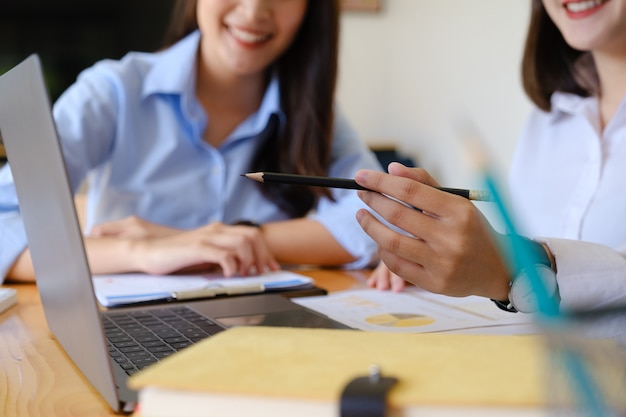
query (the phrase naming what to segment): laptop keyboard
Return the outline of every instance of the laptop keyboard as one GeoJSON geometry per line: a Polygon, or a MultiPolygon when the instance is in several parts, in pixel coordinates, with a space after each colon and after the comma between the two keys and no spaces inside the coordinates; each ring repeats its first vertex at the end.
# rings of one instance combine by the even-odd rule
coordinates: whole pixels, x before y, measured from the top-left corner
{"type": "Polygon", "coordinates": [[[130,375],[164,358],[220,331],[223,327],[185,306],[143,310],[124,312],[110,312],[103,313],[103,322],[110,356],[130,375]]]}

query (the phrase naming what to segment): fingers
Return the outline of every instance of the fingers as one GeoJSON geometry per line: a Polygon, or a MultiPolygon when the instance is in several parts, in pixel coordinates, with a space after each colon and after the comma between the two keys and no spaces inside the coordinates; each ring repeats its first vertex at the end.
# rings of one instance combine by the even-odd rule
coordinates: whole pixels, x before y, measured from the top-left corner
{"type": "MultiPolygon", "coordinates": [[[[463,198],[442,191],[435,188],[438,184],[425,170],[416,168],[407,168],[397,163],[393,163],[388,166],[395,175],[369,170],[359,170],[355,175],[356,182],[364,187],[430,213],[436,216],[446,216],[454,213],[453,204],[463,200],[463,198]]],[[[357,192],[361,198],[373,193],[366,191],[357,192]]]]}
{"type": "Polygon", "coordinates": [[[357,220],[365,232],[374,240],[378,243],[381,254],[386,252],[391,253],[398,257],[409,260],[414,263],[421,264],[436,255],[432,250],[420,237],[408,236],[397,231],[393,230],[382,223],[369,212],[366,210],[362,209],[357,212],[357,220]]]}
{"type": "Polygon", "coordinates": [[[393,291],[394,285],[398,285],[398,280],[406,280],[404,284],[408,282],[425,289],[429,290],[432,288],[433,278],[429,271],[423,267],[423,265],[401,257],[391,252],[380,250],[380,256],[381,260],[396,278],[392,278],[391,287],[393,291]]]}
{"type": "Polygon", "coordinates": [[[230,226],[222,225],[216,229],[217,233],[211,234],[208,238],[210,243],[224,249],[234,251],[239,264],[239,274],[243,276],[253,273],[262,273],[268,270],[279,270],[280,266],[269,249],[263,237],[262,232],[259,228],[247,226],[230,226]]]}
{"type": "Polygon", "coordinates": [[[372,272],[368,278],[367,283],[368,287],[375,288],[381,290],[389,290],[391,286],[391,273],[388,269],[384,263],[380,262],[376,268],[372,272]]]}
{"type": "MultiPolygon", "coordinates": [[[[402,230],[414,236],[423,236],[427,231],[428,223],[432,220],[421,212],[378,193],[362,191],[358,191],[358,195],[361,200],[388,222],[402,230]]],[[[366,221],[369,219],[362,219],[366,221]]]]}
{"type": "Polygon", "coordinates": [[[391,272],[428,291],[453,296],[477,295],[490,297],[501,294],[503,284],[508,278],[508,274],[492,241],[493,230],[477,208],[467,199],[438,190],[430,185],[437,184],[424,170],[409,168],[393,163],[389,165],[389,174],[366,170],[357,171],[355,178],[357,182],[371,191],[358,191],[358,195],[368,206],[388,223],[384,224],[368,210],[357,211],[357,220],[363,229],[379,246],[380,257],[390,271],[385,277],[374,276],[371,285],[380,288],[393,288],[391,272]],[[415,210],[402,204],[398,200],[423,210],[415,210]]]}
{"type": "Polygon", "coordinates": [[[231,251],[214,246],[203,245],[196,242],[192,244],[178,244],[167,241],[170,239],[151,239],[138,242],[139,249],[134,252],[138,263],[138,270],[152,274],[168,274],[180,271],[191,270],[198,266],[219,266],[222,270],[224,276],[229,277],[237,275],[239,268],[239,263],[235,254],[231,251]]]}
{"type": "Polygon", "coordinates": [[[388,290],[390,289],[395,292],[401,292],[405,287],[406,281],[397,275],[391,272],[383,262],[380,262],[378,266],[372,272],[367,281],[367,285],[372,288],[375,288],[379,290],[388,290]]]}
{"type": "Polygon", "coordinates": [[[404,280],[425,289],[435,288],[440,284],[434,279],[439,256],[425,241],[419,238],[405,235],[391,229],[382,223],[366,210],[358,210],[357,219],[364,231],[378,243],[380,257],[388,271],[380,270],[373,275],[370,286],[381,289],[391,289],[398,292],[406,286],[404,280]]]}
{"type": "Polygon", "coordinates": [[[396,292],[400,292],[404,289],[406,285],[406,281],[404,279],[397,275],[392,273],[391,278],[391,287],[392,291],[396,292]]]}
{"type": "Polygon", "coordinates": [[[174,267],[183,268],[200,264],[215,264],[221,267],[225,276],[245,276],[251,274],[261,274],[269,270],[279,270],[280,266],[271,253],[265,241],[259,228],[246,226],[229,226],[219,223],[213,223],[201,228],[179,233],[175,236],[159,239],[153,239],[152,246],[155,252],[160,253],[163,259],[150,258],[150,261],[161,267],[165,266],[172,272],[174,267]],[[163,253],[166,249],[169,253],[163,253]]]}
{"type": "Polygon", "coordinates": [[[425,170],[420,168],[409,168],[400,163],[396,162],[391,162],[387,168],[390,175],[398,176],[411,179],[428,185],[432,187],[438,187],[439,183],[425,170]]]}

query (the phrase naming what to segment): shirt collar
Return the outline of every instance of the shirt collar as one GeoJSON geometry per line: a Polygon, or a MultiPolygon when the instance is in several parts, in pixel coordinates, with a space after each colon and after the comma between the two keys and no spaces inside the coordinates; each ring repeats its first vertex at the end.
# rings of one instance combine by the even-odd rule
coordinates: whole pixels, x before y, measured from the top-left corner
{"type": "Polygon", "coordinates": [[[234,130],[226,142],[230,142],[239,138],[243,138],[255,136],[264,130],[271,114],[277,114],[279,117],[280,125],[284,127],[285,117],[280,106],[280,90],[278,77],[274,74],[266,90],[260,106],[258,110],[250,116],[234,130]]]}
{"type": "Polygon", "coordinates": [[[197,54],[200,38],[200,31],[196,30],[181,40],[170,47],[156,54],[157,59],[147,75],[144,83],[143,92],[144,97],[153,94],[163,93],[164,94],[189,94],[194,92],[195,88],[197,54]]]}
{"type": "Polygon", "coordinates": [[[571,116],[575,116],[582,117],[587,120],[596,131],[600,132],[599,119],[599,104],[596,96],[584,97],[570,93],[556,92],[551,95],[551,103],[552,109],[550,115],[550,122],[554,124],[558,122],[562,119],[571,116]]]}
{"type": "Polygon", "coordinates": [[[593,96],[589,97],[583,97],[572,93],[554,92],[551,97],[552,118],[555,119],[564,114],[571,115],[588,115],[591,113],[597,113],[598,105],[597,98],[593,96]]]}

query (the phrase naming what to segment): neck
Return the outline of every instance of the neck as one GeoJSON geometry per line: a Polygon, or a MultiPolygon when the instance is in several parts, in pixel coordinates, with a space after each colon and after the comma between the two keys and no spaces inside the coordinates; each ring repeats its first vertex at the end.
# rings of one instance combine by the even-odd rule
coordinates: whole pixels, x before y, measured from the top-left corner
{"type": "Polygon", "coordinates": [[[207,65],[200,59],[197,70],[196,93],[205,107],[209,110],[216,106],[230,111],[241,112],[253,111],[257,109],[261,102],[266,85],[265,77],[263,73],[243,76],[235,74],[217,71],[207,65]]]}
{"type": "Polygon", "coordinates": [[[232,70],[211,66],[210,60],[203,58],[201,53],[198,60],[196,87],[196,94],[209,119],[209,123],[203,134],[203,140],[215,147],[219,147],[233,130],[248,117],[258,109],[261,103],[266,85],[266,80],[263,72],[251,75],[243,75],[235,74],[232,70]]]}
{"type": "Polygon", "coordinates": [[[626,53],[614,54],[595,52],[593,54],[600,82],[600,92],[599,99],[602,128],[606,126],[615,114],[626,95],[626,53]]]}

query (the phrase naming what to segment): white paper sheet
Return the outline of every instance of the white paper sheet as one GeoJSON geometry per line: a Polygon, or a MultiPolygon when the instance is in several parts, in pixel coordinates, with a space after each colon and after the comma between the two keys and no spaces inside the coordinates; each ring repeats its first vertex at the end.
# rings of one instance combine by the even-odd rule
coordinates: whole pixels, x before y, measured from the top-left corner
{"type": "Polygon", "coordinates": [[[157,300],[164,300],[170,298],[174,292],[190,291],[203,288],[227,288],[248,287],[255,284],[262,284],[266,291],[313,287],[313,280],[308,277],[288,271],[273,271],[261,275],[242,277],[225,278],[220,274],[184,275],[159,275],[137,274],[94,275],[93,280],[96,296],[100,304],[106,307],[110,307],[157,300]]]}
{"type": "Polygon", "coordinates": [[[430,293],[413,286],[400,293],[370,289],[365,289],[341,291],[322,296],[293,298],[292,301],[319,312],[347,325],[361,330],[416,333],[425,332],[445,332],[491,334],[520,334],[537,332],[532,315],[506,312],[499,309],[489,300],[482,297],[473,296],[461,298],[449,297],[430,293]]]}

